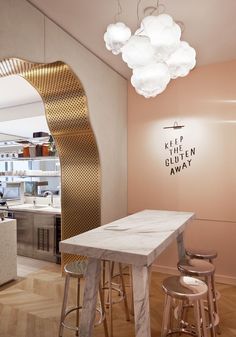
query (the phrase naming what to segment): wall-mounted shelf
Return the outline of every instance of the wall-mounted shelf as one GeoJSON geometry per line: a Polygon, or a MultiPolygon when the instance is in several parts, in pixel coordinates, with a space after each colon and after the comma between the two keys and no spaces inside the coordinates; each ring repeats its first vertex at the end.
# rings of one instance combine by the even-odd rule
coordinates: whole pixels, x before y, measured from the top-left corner
{"type": "Polygon", "coordinates": [[[43,156],[45,157],[17,157],[11,158],[13,157],[9,158],[0,158],[0,161],[10,162],[11,161],[24,161],[22,160],[31,161],[42,161],[55,160],[59,160],[59,157],[55,156],[47,156],[49,157],[43,156]]]}
{"type": "Polygon", "coordinates": [[[5,148],[17,145],[23,146],[29,144],[35,144],[47,142],[49,141],[50,135],[41,137],[32,137],[28,138],[15,135],[0,133],[0,148],[3,147],[5,148]]]}
{"type": "Polygon", "coordinates": [[[29,178],[44,177],[60,177],[59,173],[58,175],[9,175],[1,174],[1,173],[0,171],[0,176],[3,177],[16,177],[25,178],[29,178]]]}

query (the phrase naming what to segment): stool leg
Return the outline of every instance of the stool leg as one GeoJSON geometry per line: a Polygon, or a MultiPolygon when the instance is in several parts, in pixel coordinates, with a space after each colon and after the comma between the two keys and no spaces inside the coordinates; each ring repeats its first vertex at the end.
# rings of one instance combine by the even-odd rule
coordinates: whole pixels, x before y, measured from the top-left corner
{"type": "Polygon", "coordinates": [[[105,287],[106,277],[106,263],[103,259],[102,264],[102,287],[104,288],[105,287]]]}
{"type": "Polygon", "coordinates": [[[191,302],[190,300],[186,300],[184,301],[183,302],[183,309],[182,320],[183,322],[187,322],[188,312],[188,311],[191,306],[191,302]]]}
{"type": "Polygon", "coordinates": [[[113,260],[111,263],[111,277],[113,277],[114,273],[115,263],[113,260]]]}
{"type": "Polygon", "coordinates": [[[199,306],[199,301],[194,301],[193,305],[194,309],[194,313],[196,328],[196,332],[198,337],[201,337],[201,320],[199,306]]]}
{"type": "MultiPolygon", "coordinates": [[[[181,330],[182,326],[182,321],[184,320],[183,315],[184,317],[184,305],[183,301],[179,301],[177,308],[177,329],[180,330],[181,330]]],[[[181,334],[182,333],[178,334],[181,335],[181,334]]],[[[171,328],[172,330],[172,327],[171,328]]]]}
{"type": "Polygon", "coordinates": [[[65,318],[66,308],[68,297],[69,288],[70,276],[67,274],[65,278],[65,282],[64,293],[62,307],[61,312],[61,316],[59,328],[59,337],[62,337],[63,333],[63,325],[65,318]]]}
{"type": "MultiPolygon", "coordinates": [[[[217,298],[215,286],[215,282],[214,273],[211,277],[211,282],[213,298],[214,308],[215,313],[217,314],[219,320],[219,313],[217,301],[217,298]]],[[[218,323],[216,327],[216,330],[217,334],[221,334],[220,324],[218,323]]]]}
{"type": "Polygon", "coordinates": [[[200,310],[202,321],[202,333],[203,331],[202,335],[203,337],[207,337],[208,336],[206,326],[207,326],[206,323],[205,311],[204,306],[204,301],[202,300],[200,300],[200,310]]]}
{"type": "Polygon", "coordinates": [[[76,313],[76,324],[77,330],[75,335],[78,336],[79,336],[79,314],[80,298],[80,280],[78,277],[77,286],[77,297],[76,304],[77,308],[76,313]]]}
{"type": "MultiPolygon", "coordinates": [[[[102,263],[102,287],[105,291],[106,288],[106,284],[107,282],[106,280],[107,278],[109,283],[109,276],[107,275],[107,271],[106,267],[108,263],[108,267],[110,262],[110,261],[103,260],[102,263]]],[[[109,308],[109,285],[108,287],[108,291],[106,301],[105,298],[105,292],[104,290],[103,292],[103,296],[104,306],[105,304],[106,308],[109,308]]]]}
{"type": "Polygon", "coordinates": [[[162,326],[161,337],[166,337],[168,333],[169,329],[170,321],[171,301],[171,297],[167,295],[165,295],[165,302],[164,306],[163,321],[162,326]]]}
{"type": "Polygon", "coordinates": [[[130,321],[129,309],[128,306],[126,290],[125,285],[123,274],[122,268],[122,264],[120,262],[119,265],[119,270],[121,282],[122,290],[124,299],[124,303],[126,318],[127,321],[130,321]]]}
{"type": "Polygon", "coordinates": [[[104,315],[103,323],[104,329],[105,337],[109,337],[108,332],[107,321],[105,311],[104,298],[102,288],[100,283],[99,288],[99,293],[101,305],[102,311],[102,315],[104,315]]]}
{"type": "Polygon", "coordinates": [[[110,337],[113,337],[113,311],[112,294],[112,264],[109,260],[108,263],[108,275],[109,291],[108,289],[109,295],[109,321],[110,333],[110,337]]]}
{"type": "Polygon", "coordinates": [[[215,337],[216,336],[215,334],[214,317],[214,309],[212,293],[211,277],[209,275],[206,279],[206,282],[208,287],[208,291],[207,295],[208,299],[208,311],[209,319],[210,329],[211,337],[215,337]]]}
{"type": "Polygon", "coordinates": [[[130,295],[131,293],[131,305],[130,312],[133,317],[134,315],[134,304],[133,289],[133,281],[132,272],[132,268],[133,267],[129,266],[130,272],[130,279],[131,291],[130,295]]]}

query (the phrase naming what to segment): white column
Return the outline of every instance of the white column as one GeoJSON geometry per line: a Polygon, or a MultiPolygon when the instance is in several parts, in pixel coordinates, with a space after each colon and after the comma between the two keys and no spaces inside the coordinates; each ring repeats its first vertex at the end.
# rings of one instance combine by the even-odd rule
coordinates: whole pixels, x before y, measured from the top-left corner
{"type": "Polygon", "coordinates": [[[147,266],[136,266],[132,265],[133,287],[134,306],[135,324],[135,337],[151,337],[150,318],[149,295],[149,271],[147,266]]]}
{"type": "Polygon", "coordinates": [[[185,255],[185,251],[184,242],[183,235],[184,233],[183,232],[181,233],[177,236],[177,242],[178,252],[179,260],[183,258],[185,255]]]}

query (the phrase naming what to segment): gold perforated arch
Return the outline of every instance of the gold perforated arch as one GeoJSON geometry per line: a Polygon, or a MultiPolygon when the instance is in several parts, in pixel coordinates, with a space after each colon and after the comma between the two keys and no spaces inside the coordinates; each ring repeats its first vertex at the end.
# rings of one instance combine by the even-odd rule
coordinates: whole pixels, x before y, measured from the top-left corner
{"type": "MultiPolygon", "coordinates": [[[[61,179],[62,227],[62,240],[91,229],[99,226],[101,217],[100,184],[100,169],[99,156],[95,138],[89,120],[87,98],[81,82],[68,66],[62,62],[56,62],[48,64],[43,64],[33,63],[19,59],[12,58],[0,60],[0,77],[12,75],[20,75],[26,80],[38,91],[41,96],[45,106],[45,112],[50,131],[56,143],[61,166],[61,179]]],[[[62,265],[74,259],[71,255],[66,254],[62,256],[62,265]]]]}

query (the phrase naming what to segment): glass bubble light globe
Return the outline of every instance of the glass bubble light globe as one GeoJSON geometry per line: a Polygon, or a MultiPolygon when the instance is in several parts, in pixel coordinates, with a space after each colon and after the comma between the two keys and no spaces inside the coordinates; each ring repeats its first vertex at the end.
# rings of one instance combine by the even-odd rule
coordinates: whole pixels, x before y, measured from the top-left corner
{"type": "Polygon", "coordinates": [[[196,63],[196,53],[194,49],[186,42],[185,41],[181,41],[179,46],[177,50],[172,54],[170,56],[166,63],[168,66],[172,80],[178,77],[183,77],[185,76],[195,67],[196,63]]]}
{"type": "Polygon", "coordinates": [[[147,98],[150,97],[154,97],[164,91],[166,87],[170,80],[170,76],[168,66],[163,63],[153,63],[143,67],[136,68],[133,70],[133,74],[131,78],[131,82],[135,89],[138,93],[143,95],[147,98]]]}
{"type": "Polygon", "coordinates": [[[159,61],[163,60],[164,62],[169,56],[169,55],[177,49],[180,43],[181,31],[180,27],[173,21],[172,17],[166,14],[162,14],[157,16],[147,16],[142,20],[141,25],[140,34],[145,35],[149,37],[152,45],[156,48],[156,54],[159,61]]]}
{"type": "Polygon", "coordinates": [[[116,55],[120,53],[122,48],[129,39],[131,36],[131,32],[130,28],[125,25],[125,24],[121,22],[116,22],[118,23],[108,25],[107,30],[104,35],[104,39],[106,46],[106,48],[114,54],[116,55]]]}
{"type": "Polygon", "coordinates": [[[122,53],[122,57],[123,61],[127,63],[128,67],[132,68],[132,69],[146,65],[154,62],[155,58],[155,48],[151,45],[150,40],[148,37],[144,36],[140,36],[134,35],[129,40],[121,49],[122,53]]]}

